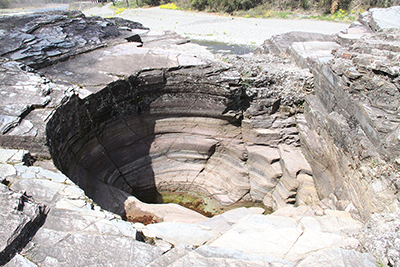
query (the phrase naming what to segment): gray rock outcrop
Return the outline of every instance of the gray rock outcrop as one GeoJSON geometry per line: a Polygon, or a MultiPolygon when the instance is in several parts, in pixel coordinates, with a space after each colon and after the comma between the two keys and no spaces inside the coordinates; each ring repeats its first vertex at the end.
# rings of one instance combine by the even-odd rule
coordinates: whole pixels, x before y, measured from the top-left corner
{"type": "Polygon", "coordinates": [[[394,210],[398,209],[397,182],[400,176],[395,163],[400,155],[399,130],[399,117],[398,110],[400,103],[399,87],[397,81],[399,73],[398,48],[399,28],[387,29],[371,34],[371,29],[360,32],[365,35],[351,33],[351,27],[348,33],[337,35],[337,44],[324,43],[325,49],[318,43],[295,43],[288,49],[288,53],[293,54],[299,64],[308,66],[312,70],[315,80],[315,95],[306,96],[305,115],[307,124],[299,123],[300,134],[306,156],[314,172],[314,179],[320,199],[334,194],[338,205],[344,208],[354,206],[365,220],[374,212],[386,210],[394,210]],[[331,51],[329,58],[321,51],[331,51]]]}
{"type": "Polygon", "coordinates": [[[52,65],[57,62],[64,61],[76,55],[88,52],[108,45],[130,41],[141,42],[140,37],[131,31],[138,29],[149,30],[138,23],[117,18],[85,17],[81,12],[75,11],[55,11],[41,14],[37,13],[29,15],[18,16],[7,16],[0,19],[0,26],[1,30],[0,37],[0,56],[19,61],[32,68],[36,69],[40,69],[46,66],[52,65]]]}
{"type": "Polygon", "coordinates": [[[28,244],[29,239],[33,237],[43,224],[46,218],[47,213],[46,206],[34,203],[24,192],[15,192],[11,190],[7,186],[9,182],[4,179],[0,185],[0,199],[2,210],[0,215],[1,225],[1,240],[0,265],[4,265],[9,261],[28,244]]]}
{"type": "Polygon", "coordinates": [[[274,37],[257,50],[262,54],[226,57],[224,63],[181,53],[195,47],[174,33],[153,35],[139,24],[119,19],[88,18],[77,12],[34,15],[1,20],[0,42],[6,43],[9,35],[10,47],[2,46],[1,74],[4,79],[0,118],[1,147],[20,147],[31,150],[37,159],[51,157],[55,164],[40,160],[31,166],[35,159],[23,150],[0,150],[1,201],[6,211],[0,213],[3,220],[1,263],[8,266],[123,265],[148,266],[195,266],[199,264],[225,266],[377,266],[371,252],[383,265],[398,266],[398,233],[400,138],[399,34],[398,26],[383,17],[397,17],[398,8],[371,10],[345,32],[332,36],[296,32],[274,37]],[[209,219],[180,207],[163,208],[141,202],[130,195],[151,203],[161,191],[196,191],[213,198],[225,207],[238,203],[258,202],[276,213],[263,216],[264,209],[256,208],[233,209],[209,219]],[[159,223],[145,225],[123,221],[119,215],[145,216],[149,214],[159,223]],[[365,225],[354,218],[368,221],[365,225]]]}
{"type": "Polygon", "coordinates": [[[0,255],[1,265],[12,266],[26,266],[57,266],[110,264],[124,266],[132,265],[139,266],[144,266],[162,255],[165,250],[137,241],[137,232],[129,222],[124,221],[118,216],[103,210],[85,195],[83,191],[69,180],[66,176],[55,170],[51,171],[40,167],[30,167],[23,165],[22,157],[27,151],[8,150],[0,149],[1,168],[0,175],[7,178],[7,182],[0,184],[1,188],[0,194],[2,206],[1,218],[2,222],[2,250],[0,255]],[[123,252],[120,247],[130,248],[123,252]],[[37,204],[32,201],[38,202],[43,204],[37,204]],[[17,257],[12,257],[17,253],[17,257]]]}
{"type": "Polygon", "coordinates": [[[157,190],[198,191],[214,197],[225,206],[241,200],[264,202],[274,209],[287,204],[304,203],[312,204],[318,201],[315,191],[304,190],[297,196],[296,192],[306,184],[313,189],[312,170],[301,153],[294,117],[297,105],[301,103],[302,88],[308,77],[291,64],[293,70],[280,76],[281,81],[290,75],[297,75],[290,79],[294,85],[287,95],[278,90],[285,85],[273,77],[266,81],[267,68],[262,70],[259,77],[248,77],[246,81],[259,87],[243,88],[240,75],[234,68],[218,65],[141,71],[120,81],[109,84],[106,88],[83,99],[74,96],[53,115],[47,126],[48,141],[55,164],[103,207],[108,204],[102,202],[107,200],[96,195],[98,183],[116,187],[143,200],[150,201],[156,197],[157,190]],[[278,92],[271,97],[273,90],[278,92]],[[301,93],[295,96],[296,90],[301,93]]]}

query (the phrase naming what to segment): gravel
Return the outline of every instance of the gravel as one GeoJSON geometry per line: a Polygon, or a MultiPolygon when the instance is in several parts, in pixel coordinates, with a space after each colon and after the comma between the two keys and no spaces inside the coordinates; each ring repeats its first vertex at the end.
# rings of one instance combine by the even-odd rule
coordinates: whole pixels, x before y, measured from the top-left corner
{"type": "MultiPolygon", "coordinates": [[[[153,8],[144,8],[128,9],[118,15],[120,17],[139,22],[153,31],[173,31],[192,40],[199,40],[251,46],[258,46],[274,35],[294,31],[315,32],[329,34],[334,34],[346,29],[350,24],[302,19],[291,20],[289,19],[273,19],[247,18],[227,16],[222,16],[201,12],[197,12],[163,9],[156,7],[153,8]]],[[[113,14],[113,10],[109,4],[101,8],[93,8],[83,12],[87,15],[98,15],[109,16],[113,14]]]]}

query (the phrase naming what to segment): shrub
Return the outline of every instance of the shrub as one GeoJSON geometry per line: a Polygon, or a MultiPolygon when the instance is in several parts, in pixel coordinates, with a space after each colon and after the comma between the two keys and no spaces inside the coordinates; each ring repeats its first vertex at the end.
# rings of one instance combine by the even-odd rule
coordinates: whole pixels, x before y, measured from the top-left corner
{"type": "Polygon", "coordinates": [[[166,4],[160,5],[160,8],[163,9],[168,9],[175,10],[180,9],[173,3],[170,3],[166,4]]]}

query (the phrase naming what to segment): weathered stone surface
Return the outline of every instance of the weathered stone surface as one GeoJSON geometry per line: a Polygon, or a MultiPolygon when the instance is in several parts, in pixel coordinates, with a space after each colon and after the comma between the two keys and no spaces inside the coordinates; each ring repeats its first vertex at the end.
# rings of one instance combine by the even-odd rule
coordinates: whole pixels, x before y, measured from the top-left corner
{"type": "Polygon", "coordinates": [[[7,182],[5,182],[0,184],[0,199],[2,210],[0,214],[1,227],[0,236],[1,243],[0,246],[0,264],[3,265],[13,258],[15,254],[21,251],[42,225],[46,218],[47,213],[46,206],[34,203],[25,193],[18,193],[11,190],[6,186],[7,182]]]}
{"type": "MultiPolygon", "coordinates": [[[[273,208],[295,203],[295,193],[300,184],[295,181],[299,172],[313,173],[296,146],[299,140],[294,120],[287,114],[276,114],[272,125],[259,126],[249,118],[248,132],[242,132],[241,115],[255,89],[243,90],[238,72],[233,68],[215,64],[210,66],[193,67],[187,68],[140,71],[125,81],[117,81],[100,91],[81,100],[77,97],[72,97],[68,104],[59,109],[48,125],[48,137],[56,165],[65,173],[85,189],[86,193],[93,198],[97,181],[110,185],[148,201],[155,197],[156,190],[199,191],[214,197],[221,204],[228,205],[241,200],[262,201],[267,193],[272,193],[277,182],[268,182],[268,179],[276,180],[282,175],[286,177],[280,185],[285,193],[281,193],[272,199],[275,203],[273,208]],[[248,137],[254,126],[260,131],[270,127],[279,132],[274,141],[278,145],[283,139],[286,144],[283,149],[290,152],[280,152],[270,160],[271,167],[260,174],[258,170],[264,165],[263,158],[256,159],[253,166],[253,156],[249,159],[249,147],[254,141],[248,137]],[[59,125],[59,120],[69,120],[69,124],[59,125]],[[136,151],[135,156],[131,157],[131,151],[136,151]],[[87,176],[97,177],[95,181],[87,176]],[[101,137],[97,133],[101,128],[101,137]]],[[[281,96],[286,103],[301,101],[291,98],[292,92],[281,96]]],[[[267,145],[268,141],[260,140],[256,143],[267,145]]],[[[260,95],[259,99],[268,99],[266,95],[260,95]]],[[[95,200],[102,206],[104,200],[95,200]]]]}
{"type": "Polygon", "coordinates": [[[204,244],[208,241],[213,237],[213,233],[211,231],[202,229],[198,226],[194,224],[189,224],[173,222],[162,222],[155,224],[150,224],[142,228],[143,234],[147,237],[156,238],[160,238],[176,246],[187,244],[187,245],[200,246],[204,244]]]}
{"type": "MultiPolygon", "coordinates": [[[[145,122],[136,118],[124,127],[120,125],[104,136],[100,150],[109,152],[112,160],[121,150],[127,162],[129,150],[148,150],[149,157],[143,157],[143,152],[131,166],[122,167],[126,162],[118,163],[117,170],[112,171],[112,176],[122,172],[133,176],[135,168],[141,168],[139,187],[135,186],[136,180],[116,181],[103,169],[110,164],[110,160],[96,162],[104,167],[94,174],[99,177],[108,176],[108,180],[94,180],[87,184],[74,180],[84,188],[89,196],[93,197],[103,207],[122,214],[125,195],[120,190],[133,194],[132,187],[139,191],[148,178],[156,177],[149,190],[174,188],[183,190],[200,185],[199,190],[215,197],[220,203],[229,204],[240,200],[262,201],[266,193],[271,193],[269,187],[256,189],[257,185],[253,186],[259,193],[249,194],[250,187],[246,145],[259,144],[264,145],[284,143],[299,146],[299,138],[292,115],[298,108],[285,105],[300,105],[304,98],[303,86],[309,82],[310,75],[295,68],[293,63],[274,57],[258,59],[243,57],[245,67],[249,66],[248,62],[258,61],[263,64],[263,68],[251,70],[253,76],[245,78],[252,86],[241,92],[240,76],[231,67],[217,67],[205,74],[215,77],[208,89],[199,91],[205,96],[218,87],[221,93],[228,84],[234,93],[223,93],[225,100],[216,105],[208,103],[201,106],[196,106],[200,101],[194,94],[188,99],[176,91],[174,82],[167,86],[163,96],[153,100],[149,108],[152,118],[145,122]],[[106,144],[118,132],[121,139],[128,140],[133,135],[133,140],[148,135],[150,139],[121,149],[112,148],[114,144],[106,144]],[[242,112],[249,104],[249,96],[254,99],[249,110],[249,116],[255,117],[245,126],[247,133],[240,128],[242,112]],[[270,126],[263,123],[266,115],[274,115],[270,126]],[[141,133],[132,132],[133,127],[137,132],[139,127],[148,127],[141,133]],[[288,111],[276,112],[283,103],[288,111]],[[279,68],[269,66],[273,62],[279,62],[279,68]],[[249,144],[243,145],[241,139],[250,140],[249,144]],[[177,133],[175,127],[179,124],[183,126],[177,133]],[[234,99],[240,97],[236,92],[243,95],[239,102],[234,99]],[[172,175],[177,179],[166,183],[172,175]],[[143,163],[148,166],[151,161],[151,168],[144,168],[143,163]],[[201,116],[193,115],[201,109],[201,116]],[[106,198],[100,192],[107,192],[106,198]],[[100,199],[113,199],[112,205],[110,201],[100,199]],[[275,101],[270,101],[271,93],[275,101]],[[173,147],[167,147],[172,141],[173,147]],[[129,135],[124,134],[128,128],[129,135]],[[217,168],[222,164],[225,168],[217,168]]],[[[199,50],[190,51],[195,45],[185,44],[187,40],[173,33],[155,35],[144,30],[141,25],[119,19],[86,18],[78,12],[66,13],[61,12],[41,15],[29,15],[30,25],[15,24],[13,28],[4,20],[5,33],[15,33],[15,50],[5,52],[4,56],[23,62],[45,73],[49,79],[37,77],[39,73],[29,70],[29,80],[36,78],[39,82],[34,86],[40,100],[47,100],[38,104],[32,103],[33,96],[21,100],[28,112],[19,112],[20,97],[6,105],[5,110],[13,106],[13,114],[4,113],[4,126],[9,130],[1,139],[3,147],[27,147],[36,154],[49,157],[45,144],[43,126],[52,115],[55,108],[65,101],[74,93],[82,99],[98,91],[108,83],[124,78],[129,81],[131,75],[139,75],[145,86],[161,86],[164,82],[164,70],[138,71],[143,68],[179,68],[206,63],[208,61],[190,55],[197,55],[199,50]],[[25,37],[28,43],[17,43],[25,37]],[[143,48],[138,47],[137,40],[143,44],[143,48]],[[29,42],[37,42],[32,48],[29,42]],[[31,29],[27,26],[39,24],[31,29]],[[44,49],[51,54],[43,54],[44,49]],[[90,33],[83,36],[83,32],[90,33]]],[[[274,200],[285,206],[288,195],[284,194],[274,200]]],[[[20,74],[26,66],[18,64],[16,74],[20,74]]],[[[197,81],[190,79],[185,81],[188,88],[197,81]]],[[[285,162],[276,161],[273,167],[277,169],[285,162]]],[[[119,116],[124,119],[130,112],[122,111],[119,116]]],[[[16,85],[10,81],[8,91],[16,85]]],[[[141,112],[142,107],[137,106],[136,115],[141,112]]],[[[84,176],[83,169],[74,171],[84,176]]],[[[86,142],[88,148],[96,143],[86,142]]],[[[257,183],[265,184],[259,176],[257,183]]],[[[87,148],[77,148],[82,153],[87,148]]],[[[198,72],[197,68],[187,72],[198,72]]],[[[82,165],[93,165],[88,161],[82,165]]],[[[115,95],[121,94],[116,88],[115,95]]],[[[200,56],[208,56],[202,52],[200,56]]],[[[121,87],[119,83],[113,87],[121,87]]]]}
{"type": "Polygon", "coordinates": [[[37,265],[28,259],[27,259],[19,254],[17,254],[17,255],[13,257],[11,261],[8,262],[5,266],[9,267],[13,266],[28,267],[35,267],[39,266],[37,265]]]}
{"type": "Polygon", "coordinates": [[[395,210],[398,202],[394,193],[397,189],[390,185],[400,175],[391,163],[400,155],[398,139],[399,120],[397,112],[400,96],[396,79],[399,73],[398,48],[398,29],[391,30],[375,34],[367,34],[350,42],[343,42],[339,39],[343,47],[332,49],[332,59],[326,64],[323,59],[319,57],[308,63],[313,72],[315,79],[315,95],[306,96],[306,104],[305,115],[307,122],[302,121],[298,124],[303,143],[303,149],[313,169],[318,194],[321,199],[326,198],[333,194],[337,197],[344,209],[343,203],[347,201],[348,206],[351,201],[362,217],[367,218],[375,211],[380,211],[388,207],[395,210]],[[367,170],[372,168],[378,169],[372,173],[367,170]],[[379,167],[372,162],[381,162],[379,167]],[[380,184],[379,189],[372,184],[380,184]],[[384,161],[390,164],[384,166],[384,161]]]}
{"type": "MultiPolygon", "coordinates": [[[[400,104],[398,79],[399,73],[398,48],[399,32],[397,7],[386,9],[372,9],[361,16],[359,22],[355,23],[346,31],[340,34],[328,42],[338,42],[323,53],[315,53],[314,48],[324,44],[327,40],[303,40],[297,43],[286,35],[276,37],[264,44],[263,49],[276,53],[286,52],[294,57],[300,66],[311,68],[315,79],[315,95],[306,95],[305,112],[305,119],[298,115],[297,121],[302,143],[302,148],[313,171],[313,181],[316,187],[315,192],[312,188],[308,192],[309,196],[302,199],[312,199],[316,192],[322,201],[317,205],[321,208],[339,209],[348,211],[367,220],[371,214],[385,210],[395,214],[399,207],[399,203],[397,182],[400,177],[396,161],[400,154],[398,133],[399,127],[398,109],[400,104]],[[273,44],[281,38],[284,50],[273,44]],[[327,55],[331,60],[326,60],[327,55]]],[[[378,252],[372,248],[377,244],[370,246],[368,251],[381,259],[382,264],[395,264],[387,253],[378,252]]],[[[273,194],[264,196],[264,204],[272,206],[273,194]]],[[[389,241],[385,241],[388,246],[387,251],[396,251],[395,245],[389,241]]],[[[307,189],[306,181],[311,182],[309,177],[302,176],[297,181],[304,180],[307,189]]],[[[322,213],[312,207],[306,213],[322,213]]],[[[299,189],[295,198],[300,197],[305,192],[299,189]]],[[[369,233],[369,242],[373,244],[373,234],[369,233]]],[[[286,209],[281,209],[282,214],[293,212],[286,209]]],[[[338,261],[342,265],[347,263],[338,261]]],[[[298,204],[303,203],[298,199],[298,204]]]]}
{"type": "Polygon", "coordinates": [[[286,53],[288,48],[295,42],[310,42],[314,41],[321,42],[330,42],[334,41],[334,35],[326,35],[317,33],[299,32],[290,32],[285,34],[280,35],[276,35],[269,39],[264,42],[264,44],[257,49],[256,52],[265,53],[274,53],[278,54],[282,53],[286,53]]]}
{"type": "Polygon", "coordinates": [[[73,56],[105,46],[113,42],[126,42],[125,38],[132,36],[131,31],[135,29],[148,29],[139,23],[133,22],[118,18],[85,17],[81,12],[73,11],[55,11],[46,13],[21,16],[8,16],[1,18],[0,23],[1,30],[0,41],[0,55],[10,59],[19,61],[33,68],[38,69],[67,59],[73,56]]]}
{"type": "Polygon", "coordinates": [[[314,267],[321,266],[332,266],[339,267],[354,266],[373,267],[377,265],[373,256],[366,253],[361,253],[354,251],[338,248],[334,249],[327,249],[323,250],[313,253],[304,259],[293,265],[297,267],[308,266],[314,267]]]}
{"type": "Polygon", "coordinates": [[[44,144],[45,142],[45,124],[53,109],[58,106],[70,96],[74,87],[62,82],[53,82],[34,71],[29,69],[26,65],[15,61],[6,61],[0,62],[1,76],[3,82],[1,86],[2,92],[0,99],[0,122],[1,128],[0,145],[4,147],[13,148],[23,147],[26,149],[31,149],[37,153],[49,157],[48,151],[44,144]]]}
{"type": "Polygon", "coordinates": [[[199,266],[200,264],[206,266],[266,266],[279,267],[290,266],[293,264],[291,262],[285,261],[277,258],[265,256],[252,255],[246,254],[240,251],[224,248],[218,248],[210,246],[202,246],[189,253],[185,256],[174,262],[170,266],[199,266]]]}
{"type": "Polygon", "coordinates": [[[204,221],[208,219],[208,218],[194,211],[173,203],[165,204],[147,204],[140,201],[134,197],[130,195],[125,202],[125,210],[128,221],[139,221],[142,219],[146,219],[147,216],[153,217],[158,222],[173,222],[190,223],[194,223],[204,221]]]}
{"type": "Polygon", "coordinates": [[[40,266],[83,265],[115,264],[144,266],[160,256],[165,250],[158,247],[154,247],[136,240],[137,232],[130,223],[123,221],[118,216],[102,210],[93,201],[86,197],[82,190],[75,185],[63,174],[38,167],[30,167],[22,165],[22,151],[0,149],[0,160],[6,162],[11,160],[14,165],[6,164],[15,169],[16,175],[7,176],[9,188],[2,183],[2,208],[1,219],[3,230],[1,231],[3,240],[1,256],[2,264],[6,263],[18,252],[17,258],[8,263],[7,266],[19,266],[27,263],[26,259],[40,266]],[[124,253],[120,251],[122,247],[130,247],[124,253]],[[32,200],[41,203],[41,205],[35,204],[32,200]],[[22,190],[26,193],[15,193],[22,190]],[[19,154],[20,160],[16,159],[19,154]],[[70,256],[76,254],[75,258],[70,256]],[[97,244],[92,246],[87,244],[97,244]]]}
{"type": "Polygon", "coordinates": [[[350,237],[345,233],[357,231],[362,227],[362,224],[352,219],[348,215],[343,217],[343,214],[331,214],[318,217],[303,217],[291,218],[272,215],[263,216],[261,215],[249,215],[241,220],[229,230],[216,240],[210,243],[211,246],[222,247],[237,249],[249,254],[257,254],[278,257],[290,261],[296,261],[305,257],[310,253],[321,249],[337,247],[346,248],[356,248],[358,244],[357,239],[350,237]],[[330,226],[338,223],[341,225],[335,230],[330,226]]]}
{"type": "Polygon", "coordinates": [[[298,65],[304,68],[308,67],[308,61],[314,61],[317,59],[320,61],[327,62],[333,58],[332,50],[340,48],[340,45],[335,42],[326,42],[316,41],[314,42],[308,41],[306,42],[295,42],[288,48],[290,53],[293,57],[298,65]]]}
{"type": "Polygon", "coordinates": [[[399,212],[398,210],[394,212],[390,212],[376,213],[372,215],[370,220],[365,224],[359,237],[362,245],[364,249],[374,255],[382,264],[396,267],[400,266],[400,249],[399,242],[400,238],[399,221],[399,212]]]}
{"type": "Polygon", "coordinates": [[[400,6],[394,6],[389,8],[372,8],[367,12],[363,13],[360,17],[360,21],[365,25],[369,27],[375,31],[379,31],[398,28],[400,27],[400,6]]]}
{"type": "MultiPolygon", "coordinates": [[[[372,264],[369,256],[336,248],[355,248],[359,242],[351,236],[363,226],[347,213],[366,218],[374,211],[398,209],[399,172],[396,168],[399,155],[398,132],[398,71],[398,30],[390,29],[356,38],[343,34],[338,37],[294,33],[275,37],[263,46],[270,54],[226,58],[235,68],[226,64],[192,67],[208,61],[176,54],[179,38],[173,37],[163,44],[160,37],[133,32],[128,41],[142,40],[144,49],[134,43],[111,37],[100,61],[90,61],[99,55],[98,51],[88,52],[89,45],[82,48],[86,53],[61,63],[61,47],[39,41],[51,52],[45,55],[50,61],[29,47],[34,40],[23,34],[12,35],[15,50],[3,55],[44,70],[52,77],[51,82],[11,60],[2,61],[4,73],[27,78],[21,85],[16,81],[7,82],[8,91],[18,94],[25,88],[30,88],[29,100],[11,97],[3,109],[2,128],[8,131],[1,137],[18,138],[26,143],[42,135],[44,122],[51,117],[48,129],[48,140],[57,166],[85,190],[86,195],[62,174],[20,164],[9,165],[16,153],[5,152],[0,171],[10,181],[12,190],[30,190],[29,196],[51,208],[46,221],[25,249],[9,263],[16,265],[29,259],[41,266],[71,265],[70,255],[77,248],[90,256],[90,260],[80,255],[73,260],[79,265],[89,264],[96,265],[112,262],[122,265],[168,264],[172,266],[195,266],[201,263],[208,266],[258,265],[291,266],[296,260],[298,265],[338,258],[337,264],[372,264]],[[93,198],[102,208],[124,214],[123,202],[131,194],[144,199],[150,199],[160,190],[196,190],[213,197],[223,204],[251,201],[263,202],[268,208],[280,210],[273,216],[255,215],[244,207],[196,224],[164,223],[145,226],[136,223],[136,229],[116,216],[103,210],[86,196],[93,198]],[[274,51],[297,54],[304,67],[310,67],[316,79],[305,69],[298,69],[290,59],[273,56],[274,51]],[[139,71],[133,62],[137,58],[160,60],[170,69],[149,64],[150,69],[139,71]],[[135,241],[138,230],[155,239],[156,247],[135,241]],[[322,54],[309,50],[327,43],[316,43],[337,41],[341,46],[331,44],[322,54]],[[166,241],[176,244],[189,244],[200,246],[198,250],[172,248],[166,241]],[[131,247],[134,255],[144,256],[141,262],[127,252],[119,256],[121,247],[131,247]],[[98,249],[86,248],[86,243],[98,243],[98,249]],[[80,76],[71,75],[74,64],[80,76]],[[166,52],[158,53],[155,48],[161,45],[166,52]],[[69,83],[82,84],[82,88],[70,87],[69,83]],[[270,258],[254,254],[265,254],[283,259],[270,258]],[[119,64],[129,57],[131,64],[119,64]],[[42,68],[47,64],[54,64],[52,68],[42,68]],[[304,99],[306,116],[302,116],[304,99]],[[329,55],[330,62],[320,59],[329,55]],[[203,246],[207,241],[215,247],[203,246]],[[300,144],[309,162],[300,151],[300,144]],[[51,240],[51,246],[42,245],[51,240]],[[60,105],[54,116],[53,110],[60,105]],[[85,72],[88,65],[93,68],[85,72]]],[[[390,236],[382,237],[381,233],[366,234],[365,247],[393,266],[397,255],[395,230],[390,230],[390,236]],[[385,253],[372,249],[381,242],[386,242],[385,253]]],[[[65,37],[59,28],[40,28],[50,22],[46,21],[39,25],[38,33],[65,37]]],[[[346,34],[361,34],[365,29],[354,25],[346,34]]],[[[382,229],[392,229],[386,220],[382,229]]]]}
{"type": "Polygon", "coordinates": [[[137,71],[148,68],[168,68],[180,66],[188,66],[206,64],[204,60],[190,56],[185,57],[179,53],[175,53],[158,49],[143,47],[138,47],[138,43],[129,42],[109,47],[103,48],[101,54],[96,50],[79,56],[74,58],[43,69],[42,72],[51,77],[56,77],[60,79],[70,81],[80,85],[83,89],[91,92],[95,92],[104,87],[110,83],[118,80],[122,77],[128,77],[137,71]]]}

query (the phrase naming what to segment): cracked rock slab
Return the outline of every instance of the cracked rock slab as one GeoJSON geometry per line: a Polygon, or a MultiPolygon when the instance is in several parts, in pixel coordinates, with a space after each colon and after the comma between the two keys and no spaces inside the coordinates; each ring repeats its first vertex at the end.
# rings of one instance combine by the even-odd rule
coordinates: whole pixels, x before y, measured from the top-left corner
{"type": "Polygon", "coordinates": [[[97,265],[108,264],[124,266],[144,266],[159,257],[165,252],[166,248],[152,246],[136,240],[137,232],[131,223],[122,220],[119,216],[102,210],[86,196],[84,192],[60,172],[48,170],[34,166],[30,167],[22,165],[21,159],[24,151],[0,149],[0,161],[5,162],[1,166],[10,166],[14,169],[14,173],[6,171],[8,175],[10,190],[5,184],[0,184],[0,198],[2,209],[0,214],[1,234],[1,260],[9,266],[32,265],[46,266],[97,265]],[[44,206],[33,203],[31,199],[46,204],[49,210],[44,210],[44,206]],[[14,193],[21,190],[26,193],[14,193]]]}
{"type": "MultiPolygon", "coordinates": [[[[251,215],[245,217],[217,239],[211,242],[210,246],[230,248],[239,250],[249,254],[264,255],[276,257],[294,262],[305,257],[311,252],[327,248],[345,247],[354,248],[358,245],[358,241],[354,238],[349,237],[343,234],[336,234],[329,231],[325,232],[322,228],[315,227],[310,229],[306,228],[301,222],[299,223],[296,219],[272,215],[262,216],[264,215],[251,215]]],[[[335,216],[331,216],[330,220],[336,221],[335,216]]],[[[315,222],[318,227],[320,223],[318,218],[315,222]]],[[[359,224],[355,220],[352,224],[359,224]]],[[[350,222],[347,226],[351,227],[350,222]]],[[[358,225],[359,229],[362,226],[358,225]]]]}
{"type": "Polygon", "coordinates": [[[12,191],[5,184],[0,184],[0,205],[2,208],[0,215],[1,226],[0,227],[0,265],[7,263],[17,252],[21,251],[24,247],[35,234],[37,230],[41,227],[46,217],[47,211],[45,206],[34,203],[25,193],[20,193],[12,191]]]}

